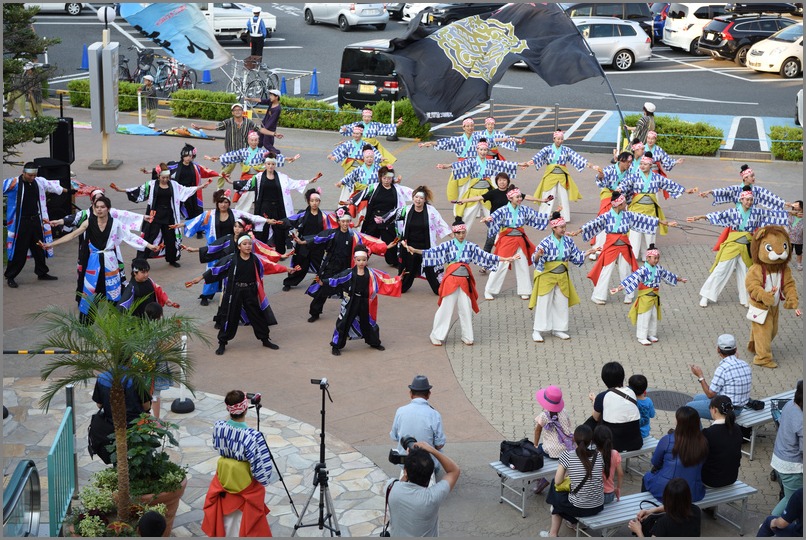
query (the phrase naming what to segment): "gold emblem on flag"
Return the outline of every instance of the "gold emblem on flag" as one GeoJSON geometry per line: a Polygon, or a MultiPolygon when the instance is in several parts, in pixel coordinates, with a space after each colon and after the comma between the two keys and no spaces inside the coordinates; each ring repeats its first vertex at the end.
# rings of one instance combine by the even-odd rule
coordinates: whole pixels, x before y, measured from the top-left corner
{"type": "Polygon", "coordinates": [[[515,34],[513,25],[494,19],[483,20],[476,15],[456,22],[437,31],[428,37],[436,42],[452,63],[452,68],[466,78],[479,78],[490,84],[505,57],[510,52],[518,53],[528,48],[526,41],[518,38],[515,34]]]}

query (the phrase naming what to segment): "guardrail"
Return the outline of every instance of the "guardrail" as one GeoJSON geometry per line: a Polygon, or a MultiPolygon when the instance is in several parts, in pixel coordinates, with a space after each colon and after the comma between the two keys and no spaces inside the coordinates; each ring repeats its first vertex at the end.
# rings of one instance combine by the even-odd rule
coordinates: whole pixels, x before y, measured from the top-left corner
{"type": "Polygon", "coordinates": [[[19,462],[8,484],[3,493],[3,537],[12,537],[36,536],[39,527],[41,512],[41,491],[39,475],[35,462],[29,459],[19,462]]]}
{"type": "Polygon", "coordinates": [[[54,537],[59,536],[61,527],[69,509],[76,487],[76,468],[74,458],[74,426],[73,419],[74,411],[73,407],[68,406],[47,457],[48,477],[48,501],[50,536],[54,537]]]}

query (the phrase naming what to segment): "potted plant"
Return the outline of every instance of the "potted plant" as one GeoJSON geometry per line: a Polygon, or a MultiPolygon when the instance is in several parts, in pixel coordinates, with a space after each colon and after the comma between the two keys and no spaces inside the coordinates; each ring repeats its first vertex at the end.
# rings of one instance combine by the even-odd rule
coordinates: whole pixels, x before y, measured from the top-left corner
{"type": "MultiPolygon", "coordinates": [[[[192,372],[192,363],[177,336],[184,335],[209,345],[209,340],[198,330],[193,320],[182,315],[154,320],[142,319],[119,309],[106,299],[97,298],[90,310],[88,322],[76,313],[54,306],[34,314],[34,318],[43,322],[44,341],[39,347],[69,350],[73,353],[53,356],[41,370],[42,380],[48,380],[49,384],[40,400],[40,405],[46,409],[56,394],[68,384],[87,383],[103,372],[107,372],[111,380],[111,393],[110,397],[115,437],[115,452],[117,456],[129,456],[129,440],[127,432],[124,380],[128,379],[140,390],[148,388],[152,379],[157,376],[186,385],[193,392],[189,379],[192,372]]],[[[117,519],[130,524],[134,516],[131,498],[129,459],[118,459],[115,466],[117,495],[115,499],[117,519]]]]}

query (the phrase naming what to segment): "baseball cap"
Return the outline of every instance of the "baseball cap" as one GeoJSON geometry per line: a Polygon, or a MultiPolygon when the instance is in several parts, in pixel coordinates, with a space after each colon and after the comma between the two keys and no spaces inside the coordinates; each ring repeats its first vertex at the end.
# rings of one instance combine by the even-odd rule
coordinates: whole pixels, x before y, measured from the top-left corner
{"type": "Polygon", "coordinates": [[[153,82],[154,80],[153,76],[149,75],[145,75],[143,78],[143,80],[149,80],[153,82]]]}
{"type": "Polygon", "coordinates": [[[717,341],[717,345],[720,350],[731,350],[736,349],[736,341],[733,335],[727,334],[723,334],[718,337],[717,341]]]}
{"type": "Polygon", "coordinates": [[[269,92],[269,94],[271,94],[275,95],[279,97],[282,95],[279,89],[270,89],[269,92]]]}
{"type": "Polygon", "coordinates": [[[243,108],[243,105],[239,103],[235,103],[233,104],[232,104],[230,109],[232,110],[236,107],[240,107],[243,108]]]}

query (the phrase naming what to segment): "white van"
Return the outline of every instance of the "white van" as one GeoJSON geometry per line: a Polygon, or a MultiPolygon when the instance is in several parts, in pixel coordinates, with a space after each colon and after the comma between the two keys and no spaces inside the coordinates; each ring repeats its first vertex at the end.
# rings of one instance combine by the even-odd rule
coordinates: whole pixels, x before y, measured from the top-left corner
{"type": "Polygon", "coordinates": [[[692,54],[698,54],[698,42],[704,27],[715,17],[725,14],[725,4],[679,3],[671,3],[665,23],[663,34],[663,43],[675,50],[685,50],[692,54]]]}

